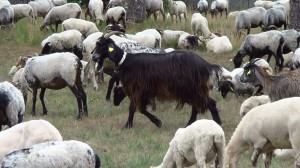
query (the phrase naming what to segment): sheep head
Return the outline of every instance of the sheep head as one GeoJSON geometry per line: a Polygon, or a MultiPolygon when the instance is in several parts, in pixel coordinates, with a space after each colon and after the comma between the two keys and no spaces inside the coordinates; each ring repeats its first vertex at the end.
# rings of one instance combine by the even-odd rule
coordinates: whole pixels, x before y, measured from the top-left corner
{"type": "Polygon", "coordinates": [[[124,34],[124,33],[117,31],[113,31],[108,33],[103,33],[103,35],[97,40],[95,49],[94,49],[92,57],[93,61],[97,62],[102,61],[107,57],[116,64],[118,64],[120,61],[123,55],[123,50],[119,48],[111,38],[108,38],[111,36],[115,34],[124,34]]]}
{"type": "Polygon", "coordinates": [[[235,68],[239,68],[242,64],[243,60],[243,58],[246,54],[241,48],[233,59],[234,66],[235,68]]]}

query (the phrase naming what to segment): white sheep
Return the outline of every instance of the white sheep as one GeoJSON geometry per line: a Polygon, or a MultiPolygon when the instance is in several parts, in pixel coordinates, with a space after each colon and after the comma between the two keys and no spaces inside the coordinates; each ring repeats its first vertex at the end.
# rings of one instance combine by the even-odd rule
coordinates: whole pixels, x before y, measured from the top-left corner
{"type": "Polygon", "coordinates": [[[99,157],[89,145],[85,143],[79,141],[71,140],[68,141],[52,141],[36,144],[28,148],[25,148],[11,152],[4,157],[1,166],[4,167],[61,167],[84,168],[98,168],[102,165],[99,157]]]}
{"type": "Polygon", "coordinates": [[[53,32],[54,30],[51,25],[54,24],[55,24],[56,29],[55,30],[57,33],[58,24],[59,24],[66,20],[70,18],[80,18],[81,13],[82,11],[80,6],[76,3],[67,3],[67,4],[59,6],[53,7],[47,14],[44,19],[42,25],[41,23],[40,29],[43,30],[46,26],[50,25],[50,26],[53,32]]]}
{"type": "Polygon", "coordinates": [[[24,99],[25,106],[27,104],[27,100],[28,90],[30,90],[27,83],[23,73],[24,73],[24,69],[23,67],[21,68],[17,68],[17,70],[13,75],[11,83],[18,88],[21,92],[24,99]]]}
{"type": "Polygon", "coordinates": [[[286,66],[288,67],[292,70],[297,69],[300,65],[300,48],[297,48],[299,49],[295,49],[297,50],[293,53],[291,63],[290,63],[286,66]]]}
{"type": "Polygon", "coordinates": [[[279,4],[267,10],[267,11],[264,17],[263,21],[262,30],[264,31],[273,30],[281,27],[284,26],[284,30],[288,29],[287,28],[287,15],[285,11],[284,5],[283,4],[279,4]]]}
{"type": "Polygon", "coordinates": [[[88,5],[89,11],[91,15],[91,17],[94,23],[98,24],[97,25],[101,22],[105,20],[104,14],[104,10],[103,1],[101,0],[90,0],[88,5]]]}
{"type": "Polygon", "coordinates": [[[178,40],[178,48],[185,49],[194,49],[200,45],[202,44],[199,41],[199,37],[197,36],[192,35],[188,33],[184,33],[181,35],[180,36],[178,40]]]}
{"type": "Polygon", "coordinates": [[[49,141],[62,141],[63,139],[60,133],[52,124],[47,121],[43,120],[39,119],[41,120],[32,120],[20,123],[10,128],[0,132],[0,143],[1,147],[0,152],[0,163],[5,155],[15,150],[23,149],[24,148],[28,148],[35,144],[36,144],[49,141]]]}
{"type": "Polygon", "coordinates": [[[220,12],[220,18],[222,15],[223,11],[225,11],[226,17],[227,19],[228,5],[228,1],[226,0],[214,0],[211,5],[211,7],[210,11],[212,15],[213,18],[215,14],[216,17],[217,15],[217,13],[220,12]]]}
{"type": "Polygon", "coordinates": [[[233,11],[229,13],[228,16],[230,18],[234,18],[238,15],[240,11],[233,11]]]}
{"type": "Polygon", "coordinates": [[[119,6],[114,7],[110,8],[106,11],[105,17],[106,23],[107,25],[111,23],[113,24],[118,23],[116,24],[121,23],[124,28],[126,29],[126,11],[123,7],[119,6]]]}
{"type": "Polygon", "coordinates": [[[159,11],[163,17],[163,20],[165,20],[165,17],[163,4],[163,0],[145,0],[146,10],[147,14],[147,18],[148,20],[152,13],[154,15],[154,19],[157,20],[157,11],[159,11]]]}
{"type": "Polygon", "coordinates": [[[8,125],[10,128],[18,123],[22,122],[24,113],[25,111],[25,105],[22,93],[12,84],[6,81],[0,83],[0,130],[2,129],[2,125],[8,125]]]}
{"type": "Polygon", "coordinates": [[[68,30],[58,33],[54,33],[43,40],[41,44],[42,48],[43,48],[41,53],[42,55],[57,52],[72,52],[80,59],[84,58],[83,57],[82,52],[82,45],[83,37],[81,33],[77,30],[68,30]]]}
{"type": "Polygon", "coordinates": [[[85,38],[89,36],[91,34],[99,31],[95,23],[88,21],[80,19],[72,18],[71,18],[62,22],[62,29],[63,31],[68,30],[75,29],[79,31],[83,36],[85,38]]]}
{"type": "Polygon", "coordinates": [[[52,8],[54,6],[52,2],[50,1],[52,0],[34,0],[36,1],[31,1],[27,3],[32,7],[32,8],[34,12],[34,16],[36,20],[37,17],[43,17],[44,19],[47,14],[52,8]]]}
{"type": "Polygon", "coordinates": [[[178,1],[168,0],[169,6],[170,11],[169,12],[172,20],[173,22],[173,15],[175,15],[175,19],[176,19],[175,21],[177,22],[177,19],[178,17],[181,22],[181,14],[185,14],[184,15],[185,20],[187,20],[187,9],[186,4],[182,1],[178,1]]]}
{"type": "Polygon", "coordinates": [[[202,15],[204,12],[205,16],[207,16],[208,8],[208,4],[207,0],[199,0],[198,4],[197,2],[197,7],[198,13],[199,11],[202,15]]]}
{"type": "Polygon", "coordinates": [[[254,6],[257,7],[262,7],[266,9],[268,9],[272,8],[275,3],[274,1],[261,0],[257,0],[254,2],[254,6]]]}
{"type": "Polygon", "coordinates": [[[227,52],[232,51],[233,47],[228,37],[226,36],[217,37],[219,36],[212,36],[212,35],[208,38],[203,38],[201,35],[199,38],[201,42],[203,42],[206,47],[208,52],[212,52],[218,54],[227,52]]]}
{"type": "Polygon", "coordinates": [[[163,30],[161,36],[163,41],[165,42],[178,41],[178,40],[181,34],[182,35],[183,33],[187,33],[185,31],[175,30],[163,30]]]}
{"type": "Polygon", "coordinates": [[[269,96],[267,95],[262,95],[260,96],[252,96],[247,99],[242,103],[240,107],[240,112],[238,113],[242,116],[247,115],[245,114],[249,112],[249,111],[255,107],[259,106],[260,105],[266,104],[271,102],[269,96]]]}
{"type": "Polygon", "coordinates": [[[59,6],[63,5],[67,3],[67,0],[52,0],[53,5],[55,6],[59,6]]]}
{"type": "Polygon", "coordinates": [[[147,33],[136,33],[135,35],[131,34],[125,34],[128,39],[135,41],[139,43],[147,46],[151,48],[155,48],[160,47],[159,44],[159,42],[154,35],[147,33]]]}
{"type": "Polygon", "coordinates": [[[300,36],[299,32],[293,29],[288,29],[290,30],[282,30],[281,32],[284,38],[284,43],[283,50],[283,54],[286,54],[293,51],[294,53],[299,46],[300,40],[300,36]]]}
{"type": "Polygon", "coordinates": [[[160,48],[161,48],[162,38],[162,34],[161,36],[162,32],[160,30],[156,29],[146,29],[140,32],[138,32],[134,35],[138,36],[142,34],[149,34],[155,37],[156,41],[155,43],[159,45],[154,45],[156,46],[160,48]]]}
{"type": "Polygon", "coordinates": [[[14,20],[14,11],[12,7],[12,6],[9,1],[5,0],[1,0],[3,1],[0,1],[0,27],[3,26],[9,25],[13,24],[14,20]]]}
{"type": "Polygon", "coordinates": [[[80,76],[82,72],[82,65],[78,57],[71,53],[65,52],[60,53],[56,53],[40,56],[29,58],[26,62],[24,69],[24,75],[28,85],[33,91],[33,95],[32,99],[33,101],[32,106],[32,110],[31,114],[35,116],[35,111],[36,97],[38,89],[41,88],[40,99],[42,104],[43,110],[43,114],[46,115],[47,113],[47,109],[44,102],[44,96],[46,89],[53,89],[57,90],[68,86],[73,93],[77,100],[78,110],[78,119],[82,119],[82,115],[88,115],[87,104],[87,99],[85,91],[84,91],[80,76]]]}
{"type": "Polygon", "coordinates": [[[203,36],[205,38],[209,37],[211,34],[211,32],[208,27],[208,22],[206,18],[202,14],[198,13],[194,13],[192,16],[191,21],[191,28],[194,35],[203,36]]]}
{"type": "Polygon", "coordinates": [[[258,157],[262,153],[266,154],[265,162],[265,166],[270,167],[272,154],[275,149],[291,149],[295,150],[295,167],[299,167],[300,163],[299,159],[300,153],[299,137],[300,131],[300,97],[293,97],[283,99],[256,107],[249,111],[242,119],[235,130],[226,148],[226,153],[228,157],[229,168],[236,168],[238,160],[241,154],[250,148],[254,148],[254,151],[251,160],[253,166],[256,167],[258,157]]]}
{"type": "Polygon", "coordinates": [[[156,168],[166,168],[177,167],[179,168],[191,166],[195,163],[199,168],[201,167],[205,168],[207,163],[215,160],[215,167],[224,168],[225,146],[225,135],[223,129],[216,123],[212,120],[202,119],[204,120],[198,120],[193,123],[185,128],[179,128],[176,132],[174,137],[169,144],[169,148],[164,158],[162,163],[158,166],[156,168]]]}
{"type": "Polygon", "coordinates": [[[12,5],[12,7],[14,11],[14,22],[16,22],[20,20],[21,19],[26,17],[27,18],[33,23],[34,23],[35,19],[33,8],[28,4],[14,4],[16,5],[12,5]]]}

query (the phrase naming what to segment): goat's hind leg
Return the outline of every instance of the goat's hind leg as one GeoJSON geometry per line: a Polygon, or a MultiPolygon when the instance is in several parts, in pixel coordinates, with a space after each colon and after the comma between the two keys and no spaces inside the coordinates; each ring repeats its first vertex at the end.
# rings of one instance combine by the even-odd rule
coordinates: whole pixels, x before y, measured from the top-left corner
{"type": "Polygon", "coordinates": [[[191,125],[195,120],[196,122],[198,111],[194,106],[192,106],[192,110],[190,118],[186,126],[187,126],[191,125]]]}
{"type": "Polygon", "coordinates": [[[210,110],[213,120],[220,125],[222,124],[219,114],[218,110],[216,106],[216,101],[214,99],[210,98],[208,104],[208,109],[210,110]]]}
{"type": "Polygon", "coordinates": [[[143,114],[153,122],[157,127],[161,127],[162,124],[161,120],[160,120],[154,115],[150,113],[146,110],[147,104],[150,103],[150,100],[144,99],[141,105],[140,113],[141,112],[143,114]]]}

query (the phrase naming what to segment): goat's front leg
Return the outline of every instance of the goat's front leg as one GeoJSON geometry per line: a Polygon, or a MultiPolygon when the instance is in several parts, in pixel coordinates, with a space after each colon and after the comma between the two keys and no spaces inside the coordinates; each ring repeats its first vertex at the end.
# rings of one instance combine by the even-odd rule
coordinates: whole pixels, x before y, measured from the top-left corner
{"type": "Polygon", "coordinates": [[[220,125],[222,124],[219,114],[218,110],[216,106],[216,101],[211,98],[209,98],[208,107],[209,111],[210,110],[213,120],[220,125]]]}
{"type": "Polygon", "coordinates": [[[45,105],[44,98],[45,93],[46,89],[47,88],[41,88],[40,96],[40,100],[42,104],[43,111],[43,115],[47,115],[47,111],[48,112],[45,105]]]}

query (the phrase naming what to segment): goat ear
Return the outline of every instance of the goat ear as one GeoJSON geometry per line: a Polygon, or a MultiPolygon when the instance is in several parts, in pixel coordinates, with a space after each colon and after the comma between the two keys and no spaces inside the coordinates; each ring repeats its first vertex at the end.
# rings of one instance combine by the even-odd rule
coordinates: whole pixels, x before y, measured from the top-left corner
{"type": "Polygon", "coordinates": [[[115,47],[111,44],[109,44],[108,47],[108,51],[109,57],[110,59],[114,59],[116,52],[115,47]]]}

